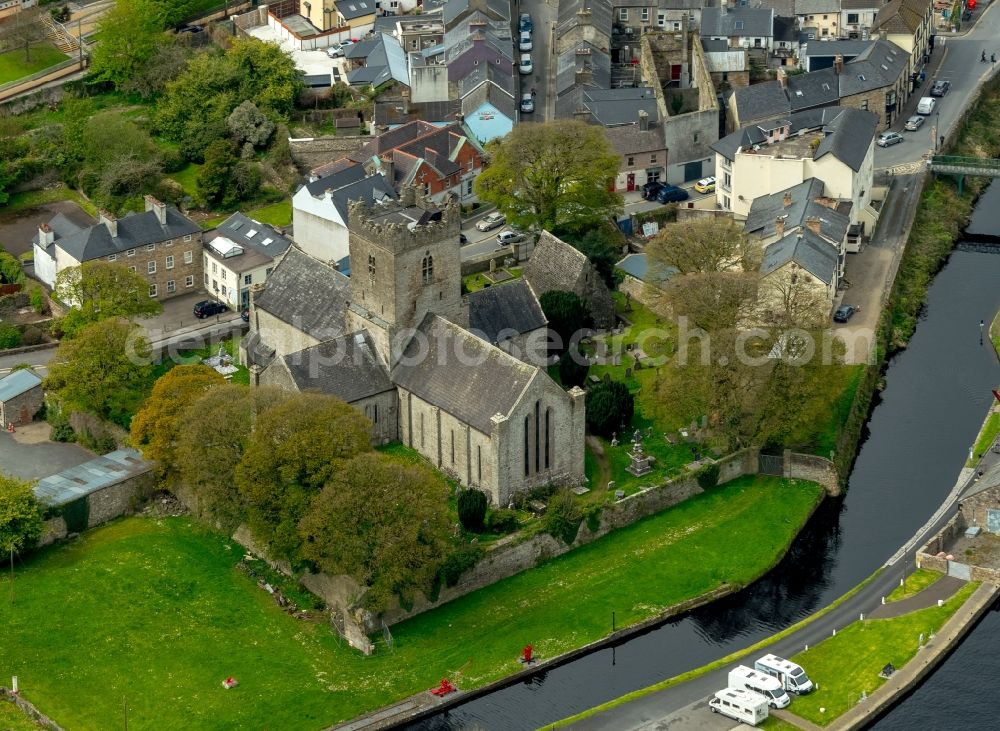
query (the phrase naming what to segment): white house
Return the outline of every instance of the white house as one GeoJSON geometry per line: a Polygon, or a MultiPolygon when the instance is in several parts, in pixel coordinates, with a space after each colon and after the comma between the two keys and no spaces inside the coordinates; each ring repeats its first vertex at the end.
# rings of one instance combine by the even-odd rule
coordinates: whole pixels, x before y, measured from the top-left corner
{"type": "Polygon", "coordinates": [[[235,213],[217,227],[215,232],[206,235],[203,249],[204,289],[239,312],[248,307],[250,300],[250,289],[253,285],[264,283],[274,267],[275,261],[293,243],[270,226],[254,220],[241,213],[235,213]]]}

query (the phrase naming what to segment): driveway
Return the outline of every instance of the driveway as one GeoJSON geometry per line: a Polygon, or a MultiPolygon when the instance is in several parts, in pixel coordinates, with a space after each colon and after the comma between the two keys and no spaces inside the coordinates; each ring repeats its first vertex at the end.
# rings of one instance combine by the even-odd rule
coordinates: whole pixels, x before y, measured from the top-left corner
{"type": "Polygon", "coordinates": [[[36,235],[39,225],[49,221],[58,213],[62,213],[79,226],[84,227],[93,225],[97,222],[73,201],[57,201],[27,209],[10,216],[3,216],[0,222],[0,246],[12,255],[17,256],[32,249],[32,238],[36,235]]]}
{"type": "Polygon", "coordinates": [[[74,443],[60,443],[48,441],[50,426],[42,421],[19,427],[15,433],[0,432],[0,472],[22,479],[34,480],[51,475],[93,459],[95,455],[74,443]]]}

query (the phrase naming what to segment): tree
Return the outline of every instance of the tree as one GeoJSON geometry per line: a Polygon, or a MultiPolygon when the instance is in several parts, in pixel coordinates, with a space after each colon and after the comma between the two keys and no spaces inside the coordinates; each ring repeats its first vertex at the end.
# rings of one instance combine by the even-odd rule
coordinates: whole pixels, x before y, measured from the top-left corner
{"type": "Polygon", "coordinates": [[[488,503],[485,493],[476,489],[464,489],[459,492],[457,500],[457,509],[460,522],[465,529],[477,533],[483,530],[488,503]]]}
{"type": "Polygon", "coordinates": [[[558,290],[552,290],[542,295],[539,299],[539,303],[548,322],[548,326],[557,338],[556,345],[553,349],[561,353],[570,347],[574,335],[592,327],[593,321],[588,304],[573,292],[558,290]]]}
{"type": "Polygon", "coordinates": [[[20,283],[23,279],[23,268],[20,260],[3,250],[0,250],[0,283],[11,284],[20,283]]]}
{"type": "Polygon", "coordinates": [[[45,40],[45,28],[42,24],[42,18],[45,13],[43,9],[38,7],[32,7],[22,9],[0,26],[0,45],[7,45],[13,48],[19,48],[24,50],[25,62],[30,62],[31,58],[30,54],[31,46],[45,40]]]}
{"type": "Polygon", "coordinates": [[[564,388],[568,389],[577,386],[583,387],[589,370],[589,363],[585,355],[580,352],[577,347],[570,347],[561,357],[558,364],[560,380],[564,388]]]}
{"type": "Polygon", "coordinates": [[[116,89],[123,90],[142,72],[156,55],[158,47],[165,42],[163,31],[165,27],[163,11],[160,3],[153,0],[118,0],[99,22],[100,42],[92,51],[91,71],[94,82],[110,82],[116,89]]]}
{"type": "Polygon", "coordinates": [[[4,160],[0,160],[0,205],[7,203],[9,199],[9,194],[7,187],[16,182],[17,178],[12,169],[10,164],[4,160]]]}
{"type": "Polygon", "coordinates": [[[589,388],[587,394],[586,420],[590,430],[595,434],[609,438],[614,434],[630,427],[634,412],[634,398],[626,385],[619,382],[607,379],[589,388]]]}
{"type": "Polygon", "coordinates": [[[130,270],[123,265],[102,260],[93,260],[61,271],[56,275],[55,294],[63,302],[73,306],[64,319],[62,325],[64,333],[71,336],[87,325],[109,318],[151,317],[162,312],[162,304],[148,296],[148,283],[143,276],[130,270]]]}
{"type": "Polygon", "coordinates": [[[205,162],[197,177],[197,188],[199,194],[207,204],[212,205],[220,203],[227,197],[227,192],[232,183],[233,172],[238,162],[233,150],[231,141],[224,139],[220,139],[211,143],[205,151],[205,162]]]}
{"type": "Polygon", "coordinates": [[[650,299],[654,309],[665,315],[667,311],[674,316],[687,318],[689,327],[699,328],[710,333],[723,329],[733,328],[752,315],[756,307],[759,277],[757,272],[724,271],[691,274],[673,277],[657,297],[650,299]]]}
{"type": "Polygon", "coordinates": [[[55,393],[67,407],[92,413],[127,426],[131,414],[141,401],[149,382],[151,373],[149,344],[134,324],[120,318],[109,318],[80,329],[75,338],[62,341],[53,358],[45,388],[55,393]]]}
{"type": "MultiPolygon", "coordinates": [[[[761,243],[747,234],[731,218],[711,217],[666,224],[649,244],[646,251],[652,268],[666,274],[669,268],[685,274],[736,271],[749,272],[758,270],[761,262],[761,243]]],[[[666,280],[667,276],[661,276],[654,279],[666,280]]]]}
{"type": "Polygon", "coordinates": [[[611,147],[601,126],[562,120],[541,124],[517,125],[506,137],[487,143],[489,166],[476,178],[475,189],[479,199],[495,204],[512,222],[527,228],[551,230],[564,226],[580,227],[605,221],[623,208],[622,197],[613,191],[620,160],[611,147]]]}
{"type": "Polygon", "coordinates": [[[250,143],[254,147],[264,147],[271,138],[275,130],[275,124],[263,114],[252,101],[246,100],[234,109],[227,119],[227,126],[236,144],[250,143]]]}
{"type": "MultiPolygon", "coordinates": [[[[168,40],[157,45],[152,55],[146,63],[139,67],[133,75],[124,83],[123,90],[127,93],[136,93],[145,99],[149,99],[162,93],[168,82],[180,76],[186,69],[189,58],[189,51],[177,44],[168,40]]],[[[164,35],[164,39],[171,39],[170,35],[164,35]]]]}
{"type": "Polygon", "coordinates": [[[177,463],[175,451],[181,432],[189,426],[187,409],[210,389],[225,384],[225,379],[214,369],[201,364],[175,366],[155,382],[150,396],[132,420],[130,430],[132,443],[141,450],[145,458],[157,462],[160,476],[173,476],[177,474],[177,463]]]}
{"type": "MultiPolygon", "coordinates": [[[[80,169],[78,183],[102,207],[117,211],[124,199],[152,189],[159,180],[162,167],[160,161],[161,153],[147,132],[115,112],[90,116],[80,128],[75,120],[67,123],[64,129],[64,137],[71,138],[76,130],[80,129],[80,139],[68,143],[67,160],[70,170],[80,169]]],[[[68,105],[67,111],[74,106],[68,105]]]]}
{"type": "Polygon", "coordinates": [[[295,395],[259,415],[243,456],[233,477],[248,507],[248,525],[256,537],[268,544],[272,557],[292,559],[298,552],[298,523],[313,496],[341,469],[344,462],[360,452],[370,450],[369,423],[357,410],[335,397],[311,393],[295,395]]]}
{"type": "MultiPolygon", "coordinates": [[[[616,279],[616,265],[621,256],[621,245],[616,246],[610,238],[609,233],[606,228],[589,228],[581,238],[572,237],[566,240],[589,259],[609,289],[615,289],[618,283],[616,279]]],[[[622,237],[616,229],[611,235],[618,239],[622,237]]]]}
{"type": "Polygon", "coordinates": [[[370,588],[364,601],[371,610],[383,609],[393,595],[409,597],[414,589],[429,590],[443,558],[447,552],[449,529],[447,514],[448,487],[441,479],[424,466],[400,463],[378,453],[370,452],[356,456],[343,465],[314,499],[299,526],[304,557],[316,563],[322,571],[334,574],[347,573],[370,588]]]}
{"type": "Polygon", "coordinates": [[[32,483],[9,476],[0,473],[0,551],[19,554],[34,547],[43,532],[44,524],[42,507],[34,496],[32,483]]]}

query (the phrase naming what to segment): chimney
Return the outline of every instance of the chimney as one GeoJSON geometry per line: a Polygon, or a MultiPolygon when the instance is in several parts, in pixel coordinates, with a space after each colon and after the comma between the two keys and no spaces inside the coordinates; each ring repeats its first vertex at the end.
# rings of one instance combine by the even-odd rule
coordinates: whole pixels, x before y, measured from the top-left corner
{"type": "Polygon", "coordinates": [[[775,221],[775,234],[778,240],[784,237],[785,227],[785,216],[778,216],[775,221]]]}
{"type": "Polygon", "coordinates": [[[577,71],[575,75],[575,84],[578,86],[589,85],[593,85],[593,74],[590,68],[586,68],[577,71]]]}
{"type": "Polygon", "coordinates": [[[808,230],[817,235],[821,234],[820,233],[821,223],[821,219],[814,217],[810,217],[805,220],[805,225],[808,230]]]}
{"type": "Polygon", "coordinates": [[[649,131],[649,117],[648,113],[644,110],[639,110],[638,115],[639,125],[640,131],[649,131]]]}
{"type": "Polygon", "coordinates": [[[783,197],[783,207],[786,208],[790,207],[792,203],[792,197],[790,193],[786,191],[783,197]]]}
{"type": "Polygon", "coordinates": [[[776,76],[782,89],[787,89],[787,74],[784,68],[779,67],[777,70],[776,76]]]}
{"type": "Polygon", "coordinates": [[[47,223],[42,223],[39,227],[38,240],[41,247],[46,247],[54,243],[54,233],[51,228],[47,223]]]}
{"type": "Polygon", "coordinates": [[[843,72],[844,62],[842,54],[836,54],[834,61],[834,69],[836,74],[839,75],[843,72]]]}
{"type": "Polygon", "coordinates": [[[383,175],[390,185],[394,185],[394,161],[392,152],[380,157],[381,167],[383,175]]]}
{"type": "Polygon", "coordinates": [[[158,222],[162,225],[166,225],[166,206],[156,198],[150,195],[144,196],[145,210],[147,212],[151,210],[155,211],[158,222]]]}
{"type": "Polygon", "coordinates": [[[117,237],[117,221],[114,216],[105,210],[99,210],[98,213],[99,224],[105,225],[109,231],[112,237],[117,237]]]}
{"type": "Polygon", "coordinates": [[[400,193],[400,203],[405,207],[411,207],[416,205],[417,191],[414,185],[410,184],[403,187],[400,193]]]}
{"type": "Polygon", "coordinates": [[[587,7],[583,7],[577,14],[578,20],[578,24],[581,26],[586,26],[591,25],[591,10],[587,7]]]}

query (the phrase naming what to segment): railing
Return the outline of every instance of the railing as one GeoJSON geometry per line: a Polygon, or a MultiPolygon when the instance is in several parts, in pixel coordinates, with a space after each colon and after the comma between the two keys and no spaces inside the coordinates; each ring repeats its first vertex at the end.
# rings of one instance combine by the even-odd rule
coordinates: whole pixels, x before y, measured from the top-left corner
{"type": "Polygon", "coordinates": [[[930,160],[930,169],[945,172],[949,169],[953,169],[971,172],[978,171],[986,171],[981,174],[1000,174],[1000,159],[979,158],[971,157],[940,155],[933,155],[930,160]]]}

